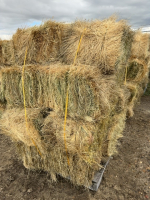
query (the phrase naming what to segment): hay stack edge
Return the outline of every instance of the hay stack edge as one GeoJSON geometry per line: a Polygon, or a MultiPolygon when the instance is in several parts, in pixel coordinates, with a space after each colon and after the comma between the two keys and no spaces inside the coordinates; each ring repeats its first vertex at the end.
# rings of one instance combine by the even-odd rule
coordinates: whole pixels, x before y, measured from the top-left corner
{"type": "Polygon", "coordinates": [[[2,133],[8,135],[12,140],[16,147],[25,167],[29,169],[42,170],[49,172],[51,176],[52,180],[56,181],[56,175],[60,174],[64,177],[70,177],[71,181],[74,185],[83,185],[89,188],[95,172],[101,168],[101,161],[117,153],[118,140],[122,135],[127,117],[133,116],[133,110],[142,95],[148,81],[148,77],[150,61],[150,36],[139,31],[132,31],[126,21],[122,20],[118,21],[115,17],[111,17],[102,21],[98,20],[90,21],[77,21],[71,24],[58,23],[53,21],[48,21],[40,26],[24,29],[18,29],[10,41],[0,41],[0,105],[1,111],[0,126],[2,133]],[[27,48],[26,64],[23,68],[24,59],[27,48]],[[66,120],[64,118],[67,110],[66,120]]]}

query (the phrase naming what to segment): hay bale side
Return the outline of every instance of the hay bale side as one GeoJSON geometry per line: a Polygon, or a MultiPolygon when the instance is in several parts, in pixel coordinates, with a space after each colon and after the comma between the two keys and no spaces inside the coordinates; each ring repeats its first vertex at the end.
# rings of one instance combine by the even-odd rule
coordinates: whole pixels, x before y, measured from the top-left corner
{"type": "Polygon", "coordinates": [[[99,169],[101,160],[103,157],[104,152],[107,152],[107,156],[113,155],[116,151],[115,146],[116,148],[117,139],[121,137],[120,132],[122,131],[122,127],[124,127],[125,120],[122,114],[115,114],[113,117],[113,113],[108,117],[100,121],[92,121],[74,120],[69,117],[67,118],[66,141],[70,165],[68,166],[65,146],[64,145],[64,132],[63,128],[64,124],[64,118],[59,118],[52,110],[45,118],[45,115],[42,116],[43,110],[37,109],[27,109],[28,121],[29,125],[28,130],[30,137],[34,140],[42,155],[40,156],[36,148],[32,143],[30,138],[26,131],[24,114],[24,110],[16,109],[8,109],[4,114],[0,121],[2,130],[4,130],[4,133],[10,136],[17,145],[18,150],[25,166],[30,169],[36,169],[48,171],[51,175],[53,180],[56,180],[56,174],[60,174],[66,177],[70,177],[72,182],[76,185],[83,185],[88,186],[90,185],[95,171],[99,169]],[[108,146],[105,145],[108,139],[108,146]],[[106,147],[108,149],[103,149],[106,147]]]}
{"type": "MultiPolygon", "coordinates": [[[[106,118],[110,111],[111,113],[111,108],[119,101],[118,97],[120,96],[122,103],[124,98],[120,92],[120,88],[117,84],[113,76],[107,76],[107,78],[100,75],[100,71],[98,67],[84,66],[67,66],[58,64],[47,67],[28,66],[25,70],[25,86],[26,106],[30,108],[41,107],[48,107],[53,109],[57,113],[64,115],[65,110],[66,96],[67,86],[68,84],[69,97],[68,114],[72,117],[77,117],[84,118],[87,116],[97,119],[100,117],[106,118]]],[[[10,68],[5,68],[1,69],[1,81],[0,98],[1,102],[7,102],[8,107],[23,107],[24,103],[23,99],[22,84],[22,67],[12,67],[10,68]]]]}
{"type": "Polygon", "coordinates": [[[74,61],[74,59],[78,45],[81,36],[83,33],[83,36],[78,54],[76,61],[76,65],[84,64],[93,66],[97,66],[102,69],[104,74],[111,73],[115,72],[117,68],[120,72],[119,66],[125,67],[130,54],[132,40],[133,36],[133,32],[130,29],[126,22],[122,20],[117,22],[115,17],[111,17],[102,21],[96,20],[91,22],[83,21],[77,21],[65,30],[65,36],[62,41],[62,44],[60,52],[60,57],[64,63],[68,64],[72,64],[74,61]]]}
{"type": "Polygon", "coordinates": [[[49,20],[42,25],[40,26],[35,26],[31,28],[23,29],[18,29],[16,33],[13,36],[13,41],[15,50],[15,54],[16,64],[19,65],[23,65],[24,57],[26,49],[27,48],[28,50],[26,62],[26,64],[45,64],[45,65],[54,61],[58,59],[58,53],[60,48],[61,42],[63,35],[63,31],[66,25],[65,24],[52,21],[49,20]]]}
{"type": "Polygon", "coordinates": [[[127,115],[128,117],[133,116],[134,113],[133,110],[135,106],[140,100],[140,98],[144,92],[146,86],[148,82],[149,64],[150,53],[149,50],[149,36],[148,34],[144,34],[140,31],[136,31],[134,36],[131,51],[131,53],[128,66],[127,69],[127,88],[129,89],[130,93],[130,94],[127,111],[127,115]]]}
{"type": "Polygon", "coordinates": [[[14,53],[14,49],[12,40],[1,40],[0,43],[0,65],[3,66],[7,66],[14,65],[15,63],[14,53]]]}
{"type": "Polygon", "coordinates": [[[136,84],[140,83],[138,84],[140,84],[145,77],[146,75],[147,77],[148,70],[148,66],[146,62],[144,61],[139,60],[141,59],[133,59],[129,62],[129,66],[127,68],[127,81],[134,82],[136,84]]]}
{"type": "Polygon", "coordinates": [[[145,60],[149,55],[149,34],[143,33],[139,30],[137,31],[136,31],[134,36],[131,50],[131,58],[133,58],[133,59],[137,58],[141,60],[145,60]]]}

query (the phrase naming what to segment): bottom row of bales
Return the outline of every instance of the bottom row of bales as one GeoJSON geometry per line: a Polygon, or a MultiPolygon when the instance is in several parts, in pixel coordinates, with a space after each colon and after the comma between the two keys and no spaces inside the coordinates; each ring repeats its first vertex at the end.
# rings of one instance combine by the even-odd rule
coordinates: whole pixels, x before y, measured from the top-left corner
{"type": "Polygon", "coordinates": [[[2,105],[7,107],[0,120],[1,128],[15,143],[25,166],[30,169],[39,169],[48,171],[54,180],[57,173],[65,177],[69,176],[74,184],[89,186],[96,170],[101,168],[100,163],[103,158],[113,155],[116,151],[117,140],[120,138],[125,125],[126,113],[129,93],[125,86],[120,87],[116,82],[114,76],[105,76],[101,74],[99,68],[88,66],[64,66],[56,65],[43,67],[31,66],[26,67],[24,76],[25,80],[25,91],[27,111],[27,124],[25,120],[24,101],[22,87],[22,67],[8,68],[1,69],[1,87],[0,100],[2,105]],[[68,91],[68,113],[66,121],[66,129],[64,138],[64,120],[67,89],[68,91]]]}

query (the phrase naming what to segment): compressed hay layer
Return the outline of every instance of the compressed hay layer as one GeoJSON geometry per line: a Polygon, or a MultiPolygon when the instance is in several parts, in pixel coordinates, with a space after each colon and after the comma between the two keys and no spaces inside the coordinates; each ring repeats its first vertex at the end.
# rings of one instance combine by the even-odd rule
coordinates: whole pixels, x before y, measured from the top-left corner
{"type": "Polygon", "coordinates": [[[149,34],[145,34],[143,33],[139,30],[136,32],[135,33],[132,45],[131,52],[131,58],[137,58],[141,60],[144,60],[149,57],[150,53],[149,55],[149,43],[150,45],[149,41],[150,43],[149,38],[149,34]]]}
{"type": "Polygon", "coordinates": [[[16,33],[13,36],[13,41],[15,53],[15,60],[17,65],[22,65],[24,60],[24,57],[26,49],[28,50],[26,62],[28,64],[46,64],[56,60],[58,56],[59,48],[60,50],[61,41],[63,36],[64,28],[69,25],[66,25],[62,23],[58,23],[50,20],[46,22],[43,25],[25,29],[18,29],[16,33]]]}
{"type": "MultiPolygon", "coordinates": [[[[44,67],[30,66],[26,67],[25,72],[25,88],[26,106],[31,108],[34,107],[48,107],[53,109],[57,113],[64,116],[65,107],[66,101],[66,93],[68,87],[69,96],[68,113],[70,117],[75,118],[75,117],[84,118],[88,116],[92,117],[93,119],[106,118],[114,108],[118,114],[123,108],[125,104],[124,101],[123,90],[117,84],[113,76],[107,76],[107,78],[100,75],[100,71],[97,67],[83,66],[68,66],[56,64],[48,67],[44,67]]],[[[23,107],[23,103],[22,80],[22,67],[15,68],[11,67],[12,68],[5,68],[1,69],[1,76],[0,101],[5,104],[7,101],[7,107],[23,107]]]]}
{"type": "Polygon", "coordinates": [[[110,18],[102,21],[96,20],[91,22],[83,21],[78,21],[72,24],[65,31],[65,36],[62,41],[60,56],[63,62],[67,64],[71,64],[74,62],[74,58],[78,45],[81,36],[83,33],[83,36],[77,58],[76,62],[78,65],[83,64],[94,66],[97,66],[103,69],[104,73],[110,73],[120,69],[121,68],[125,67],[130,54],[131,45],[133,34],[130,29],[126,22],[122,20],[117,22],[115,17],[110,17],[110,18]]]}
{"type": "Polygon", "coordinates": [[[1,40],[0,43],[0,65],[3,66],[7,66],[14,65],[15,61],[14,54],[13,42],[12,40],[6,41],[8,40],[1,40]]]}

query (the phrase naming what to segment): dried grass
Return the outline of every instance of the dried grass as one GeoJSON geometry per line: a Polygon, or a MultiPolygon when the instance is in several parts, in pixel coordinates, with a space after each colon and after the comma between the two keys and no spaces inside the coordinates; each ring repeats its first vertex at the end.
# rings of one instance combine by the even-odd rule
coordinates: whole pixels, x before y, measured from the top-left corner
{"type": "Polygon", "coordinates": [[[131,45],[133,34],[130,29],[126,22],[122,20],[117,22],[115,16],[109,18],[102,21],[97,20],[89,22],[85,21],[77,21],[69,26],[65,31],[65,37],[63,38],[60,53],[60,57],[64,63],[69,64],[73,64],[75,54],[78,46],[79,40],[83,32],[83,39],[82,39],[76,62],[77,65],[84,64],[93,66],[97,66],[102,69],[103,69],[104,73],[110,73],[116,71],[120,66],[125,67],[127,61],[130,53],[131,45]]]}
{"type": "Polygon", "coordinates": [[[57,173],[65,177],[69,176],[74,184],[89,186],[95,171],[100,168],[100,162],[103,156],[113,155],[116,151],[115,147],[118,139],[121,135],[120,133],[124,127],[125,119],[123,113],[125,113],[128,96],[125,86],[121,87],[116,82],[115,76],[104,76],[98,67],[84,66],[70,66],[62,65],[58,64],[44,67],[32,66],[26,66],[25,71],[25,86],[26,104],[28,108],[27,112],[29,133],[39,149],[43,153],[41,158],[38,153],[26,131],[24,115],[21,77],[22,67],[17,67],[5,68],[1,69],[1,87],[0,89],[1,93],[0,98],[2,102],[7,102],[7,109],[3,115],[1,121],[1,128],[17,143],[17,147],[20,153],[25,166],[31,169],[40,169],[48,171],[54,180],[57,173]],[[66,152],[64,146],[64,116],[67,87],[69,92],[69,96],[68,113],[66,131],[66,141],[70,163],[68,171],[66,152]],[[51,112],[45,115],[44,109],[47,109],[51,112]]]}
{"type": "MultiPolygon", "coordinates": [[[[106,118],[112,109],[118,101],[118,97],[122,94],[119,94],[121,89],[117,84],[114,77],[112,76],[103,77],[100,73],[100,71],[97,67],[85,66],[68,66],[57,64],[49,67],[27,66],[25,72],[25,86],[26,106],[31,108],[36,107],[47,107],[51,108],[60,115],[64,115],[65,106],[66,98],[67,85],[68,85],[69,97],[68,114],[72,117],[78,117],[83,118],[87,116],[97,119],[100,117],[106,118]]],[[[0,98],[1,102],[7,102],[7,106],[12,107],[23,107],[22,81],[22,68],[12,68],[5,68],[1,69],[1,79],[0,98]]]]}
{"type": "Polygon", "coordinates": [[[137,58],[141,60],[145,60],[149,55],[149,34],[145,34],[143,33],[139,30],[137,31],[136,31],[134,36],[131,50],[131,58],[133,59],[137,58]]]}
{"type": "Polygon", "coordinates": [[[133,116],[134,112],[135,105],[140,101],[140,97],[141,97],[148,82],[149,64],[150,53],[149,50],[149,35],[147,34],[143,34],[140,30],[136,32],[135,33],[133,40],[129,62],[127,69],[127,85],[126,85],[130,92],[130,96],[128,104],[127,113],[127,115],[128,117],[133,116]]]}
{"type": "Polygon", "coordinates": [[[15,64],[14,51],[13,44],[12,40],[1,40],[0,43],[0,65],[3,66],[8,66],[13,65],[15,64]]]}
{"type": "Polygon", "coordinates": [[[89,186],[95,171],[99,169],[101,160],[105,157],[113,155],[117,152],[118,139],[123,136],[121,135],[125,125],[126,115],[132,116],[134,107],[139,100],[147,83],[148,77],[148,68],[149,58],[147,34],[142,34],[139,30],[135,33],[131,31],[129,26],[123,20],[117,21],[114,16],[102,21],[97,20],[89,22],[85,21],[78,21],[69,25],[49,21],[38,27],[34,27],[26,29],[18,29],[16,33],[13,37],[13,43],[0,41],[0,65],[11,65],[11,68],[0,68],[0,106],[3,111],[0,121],[0,126],[4,133],[10,136],[15,143],[25,166],[30,169],[38,169],[48,171],[51,175],[52,179],[56,182],[56,174],[60,174],[64,177],[70,177],[73,184],[89,186]],[[26,46],[28,50],[24,76],[25,82],[25,93],[28,121],[26,128],[24,113],[24,103],[22,87],[22,67],[14,65],[14,61],[19,65],[23,64],[24,57],[26,46]],[[70,164],[68,167],[64,139],[64,119],[67,88],[69,94],[68,113],[66,125],[66,143],[70,164]],[[84,30],[84,33],[80,48],[75,65],[73,66],[74,57],[78,46],[79,40],[84,30]],[[127,66],[127,83],[123,85],[125,78],[126,68],[127,66]],[[37,147],[43,155],[38,154],[37,147]],[[32,141],[34,139],[37,149],[34,145],[32,141]],[[55,62],[58,60],[66,64],[55,62]]]}
{"type": "Polygon", "coordinates": [[[93,177],[95,171],[101,168],[100,163],[105,151],[107,152],[107,156],[113,155],[116,151],[116,147],[117,139],[121,137],[121,133],[125,123],[125,110],[119,115],[113,112],[111,114],[108,118],[98,121],[91,121],[88,117],[88,121],[82,120],[73,120],[69,117],[67,118],[66,141],[70,164],[68,167],[67,160],[66,151],[64,145],[64,130],[63,132],[64,118],[59,117],[52,111],[45,116],[45,112],[38,109],[27,109],[29,127],[28,127],[30,138],[26,131],[25,121],[24,116],[24,110],[16,109],[11,109],[6,111],[0,121],[2,130],[4,130],[6,134],[10,136],[17,145],[17,148],[21,155],[21,157],[25,166],[30,169],[38,169],[48,171],[51,175],[53,180],[56,180],[56,174],[60,174],[66,177],[70,177],[72,182],[76,185],[82,185],[89,186],[93,177]],[[42,153],[42,156],[39,156],[37,150],[32,143],[30,137],[34,140],[37,146],[42,153]],[[106,142],[108,145],[107,147],[106,142]]]}
{"type": "Polygon", "coordinates": [[[16,33],[13,36],[13,40],[15,52],[15,56],[16,64],[19,65],[23,65],[25,50],[28,49],[28,51],[26,63],[29,64],[45,64],[50,63],[56,60],[57,60],[58,52],[60,48],[61,42],[63,35],[63,31],[65,26],[69,26],[62,23],[58,23],[50,20],[39,26],[35,26],[31,28],[23,29],[18,29],[16,33]]]}

